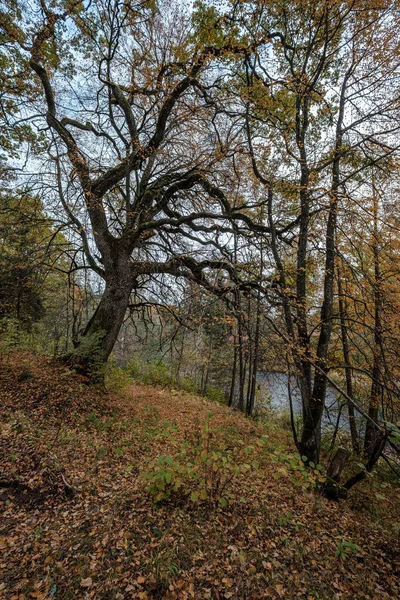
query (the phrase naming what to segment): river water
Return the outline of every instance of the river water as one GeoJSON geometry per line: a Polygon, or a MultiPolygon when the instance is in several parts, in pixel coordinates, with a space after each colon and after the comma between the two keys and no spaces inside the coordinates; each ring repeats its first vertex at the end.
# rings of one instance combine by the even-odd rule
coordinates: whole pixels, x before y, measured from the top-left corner
{"type": "MultiPolygon", "coordinates": [[[[289,377],[286,373],[272,372],[259,372],[257,378],[258,385],[257,400],[257,405],[261,406],[270,407],[278,411],[286,412],[290,410],[290,405],[288,387],[289,377]]],[[[339,406],[343,404],[343,400],[333,387],[328,385],[327,389],[325,407],[322,421],[324,428],[329,429],[335,427],[337,421],[339,406]]],[[[293,410],[295,414],[300,414],[302,409],[301,396],[300,389],[295,378],[291,376],[290,381],[290,389],[293,405],[293,410]]],[[[339,425],[340,429],[348,429],[347,408],[343,406],[339,425]]]]}

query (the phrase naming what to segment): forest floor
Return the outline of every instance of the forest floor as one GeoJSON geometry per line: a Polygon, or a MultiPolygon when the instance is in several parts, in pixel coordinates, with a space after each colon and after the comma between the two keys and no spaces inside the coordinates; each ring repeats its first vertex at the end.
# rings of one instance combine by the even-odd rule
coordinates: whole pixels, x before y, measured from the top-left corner
{"type": "Polygon", "coordinates": [[[63,367],[52,364],[46,359],[19,354],[3,360],[0,366],[1,430],[0,461],[0,597],[12,600],[33,598],[40,599],[209,599],[254,600],[264,598],[342,599],[400,598],[398,488],[373,478],[352,491],[347,501],[331,502],[315,492],[306,480],[297,487],[292,480],[303,481],[304,473],[289,468],[283,457],[291,448],[289,434],[272,425],[261,425],[224,406],[184,392],[133,384],[120,394],[98,390],[63,367]],[[208,421],[207,440],[214,448],[222,447],[229,460],[234,448],[250,448],[252,466],[233,476],[216,470],[215,476],[227,481],[225,492],[229,501],[226,506],[175,493],[166,502],[155,505],[140,474],[151,468],[148,461],[159,456],[175,456],[184,441],[190,444],[200,439],[203,422],[208,421]]]}

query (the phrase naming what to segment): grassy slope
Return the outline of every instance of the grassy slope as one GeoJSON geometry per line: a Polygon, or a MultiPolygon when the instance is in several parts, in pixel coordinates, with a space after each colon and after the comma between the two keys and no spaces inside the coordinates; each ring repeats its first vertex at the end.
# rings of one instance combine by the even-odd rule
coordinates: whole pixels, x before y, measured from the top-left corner
{"type": "MultiPolygon", "coordinates": [[[[238,500],[224,508],[197,506],[173,501],[155,508],[139,475],[149,457],[174,453],[183,440],[197,433],[201,422],[210,412],[212,427],[235,432],[248,445],[267,430],[231,410],[190,394],[132,384],[123,395],[106,394],[85,384],[82,380],[45,360],[19,355],[0,367],[1,420],[0,472],[0,503],[2,514],[0,537],[0,596],[9,599],[40,598],[77,598],[114,599],[143,598],[194,599],[323,598],[399,598],[400,586],[396,571],[399,547],[386,525],[396,520],[396,490],[387,488],[384,499],[369,500],[371,489],[356,489],[348,502],[332,503],[306,489],[294,487],[285,475],[275,479],[277,468],[264,449],[259,470],[240,476],[233,487],[238,500]],[[341,539],[359,545],[345,560],[334,555],[341,539]],[[75,489],[74,498],[66,497],[65,481],[75,489]],[[172,436],[162,435],[168,421],[172,436]]],[[[282,432],[267,431],[271,444],[290,444],[282,432]]]]}

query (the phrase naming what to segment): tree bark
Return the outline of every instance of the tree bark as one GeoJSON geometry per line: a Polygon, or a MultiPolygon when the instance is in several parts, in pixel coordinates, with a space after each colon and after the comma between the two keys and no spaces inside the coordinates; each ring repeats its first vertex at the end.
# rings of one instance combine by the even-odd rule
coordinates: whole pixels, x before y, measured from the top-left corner
{"type": "Polygon", "coordinates": [[[234,351],[232,367],[231,378],[231,382],[229,398],[228,405],[230,407],[234,404],[236,387],[236,381],[237,359],[237,345],[236,334],[237,333],[233,332],[233,345],[234,351]]]}
{"type": "MultiPolygon", "coordinates": [[[[343,293],[341,279],[342,275],[340,269],[338,269],[338,275],[337,279],[338,283],[339,309],[341,327],[342,343],[343,354],[345,365],[346,388],[346,392],[349,397],[353,399],[353,387],[352,372],[350,360],[350,354],[346,318],[347,318],[345,301],[343,293]]],[[[356,454],[360,452],[354,407],[350,402],[347,402],[350,429],[353,449],[356,454]]]]}
{"type": "Polygon", "coordinates": [[[105,365],[112,351],[129,305],[129,300],[132,286],[129,281],[128,263],[124,269],[118,269],[112,277],[107,277],[105,288],[97,308],[87,324],[75,348],[67,357],[67,362],[72,366],[89,377],[92,381],[103,381],[105,365]]]}
{"type": "MultiPolygon", "coordinates": [[[[321,435],[321,421],[325,402],[327,383],[326,375],[329,369],[327,363],[328,354],[333,326],[334,285],[335,275],[337,214],[339,197],[340,177],[340,165],[343,135],[342,127],[344,118],[345,98],[348,80],[352,71],[352,65],[346,73],[341,90],[338,118],[336,125],[335,156],[332,165],[332,179],[329,211],[326,229],[325,244],[325,259],[324,292],[320,316],[321,325],[317,348],[317,363],[319,370],[315,372],[311,395],[302,391],[303,403],[303,429],[300,444],[301,452],[307,456],[308,461],[319,462],[321,435]]],[[[309,341],[307,335],[305,306],[306,276],[306,251],[299,246],[302,238],[300,235],[298,256],[303,260],[298,259],[297,300],[299,323],[299,338],[303,343],[304,348],[309,352],[309,341]]],[[[306,378],[307,385],[311,387],[311,367],[307,368],[305,363],[302,370],[302,379],[306,378]]],[[[307,245],[307,237],[304,233],[303,245],[307,245]]]]}
{"type": "Polygon", "coordinates": [[[382,311],[383,307],[382,290],[382,278],[380,262],[379,237],[378,226],[378,201],[376,193],[374,177],[372,181],[373,193],[374,232],[372,246],[374,261],[374,283],[373,287],[374,299],[374,351],[371,390],[368,414],[371,419],[367,421],[366,426],[364,442],[364,452],[365,456],[369,461],[374,454],[376,446],[379,446],[381,433],[374,424],[379,420],[379,409],[381,389],[381,380],[382,354],[381,350],[382,328],[382,311]]]}
{"type": "Polygon", "coordinates": [[[251,416],[253,413],[255,401],[256,387],[258,370],[259,354],[260,331],[261,309],[261,298],[259,290],[257,295],[256,314],[256,320],[255,331],[254,348],[251,379],[249,383],[249,392],[247,405],[246,410],[247,415],[251,416]]]}
{"type": "Polygon", "coordinates": [[[350,456],[350,452],[344,448],[339,448],[335,454],[330,462],[328,466],[327,473],[327,477],[337,482],[340,482],[340,477],[344,468],[345,467],[350,456]]]}

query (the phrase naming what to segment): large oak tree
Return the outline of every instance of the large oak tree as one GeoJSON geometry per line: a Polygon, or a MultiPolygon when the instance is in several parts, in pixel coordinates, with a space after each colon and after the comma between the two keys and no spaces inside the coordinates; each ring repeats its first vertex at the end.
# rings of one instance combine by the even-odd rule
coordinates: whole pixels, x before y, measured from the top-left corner
{"type": "Polygon", "coordinates": [[[210,46],[196,40],[189,17],[165,3],[140,2],[134,3],[115,0],[111,2],[35,2],[29,11],[21,4],[12,2],[2,16],[4,74],[2,82],[4,110],[5,120],[11,131],[17,131],[23,121],[29,123],[31,135],[40,137],[49,158],[43,178],[50,186],[56,182],[53,192],[62,205],[68,224],[81,241],[85,267],[92,268],[104,281],[104,290],[97,308],[83,332],[84,344],[79,344],[69,359],[86,367],[95,360],[105,361],[112,350],[129,303],[130,293],[146,275],[168,274],[205,280],[204,270],[214,267],[213,255],[199,256],[199,236],[219,230],[217,220],[246,219],[241,213],[236,213],[213,183],[212,174],[236,139],[237,132],[233,121],[218,129],[213,119],[214,107],[209,105],[207,91],[218,82],[219,75],[210,71],[211,61],[226,50],[223,45],[210,46]]]}

